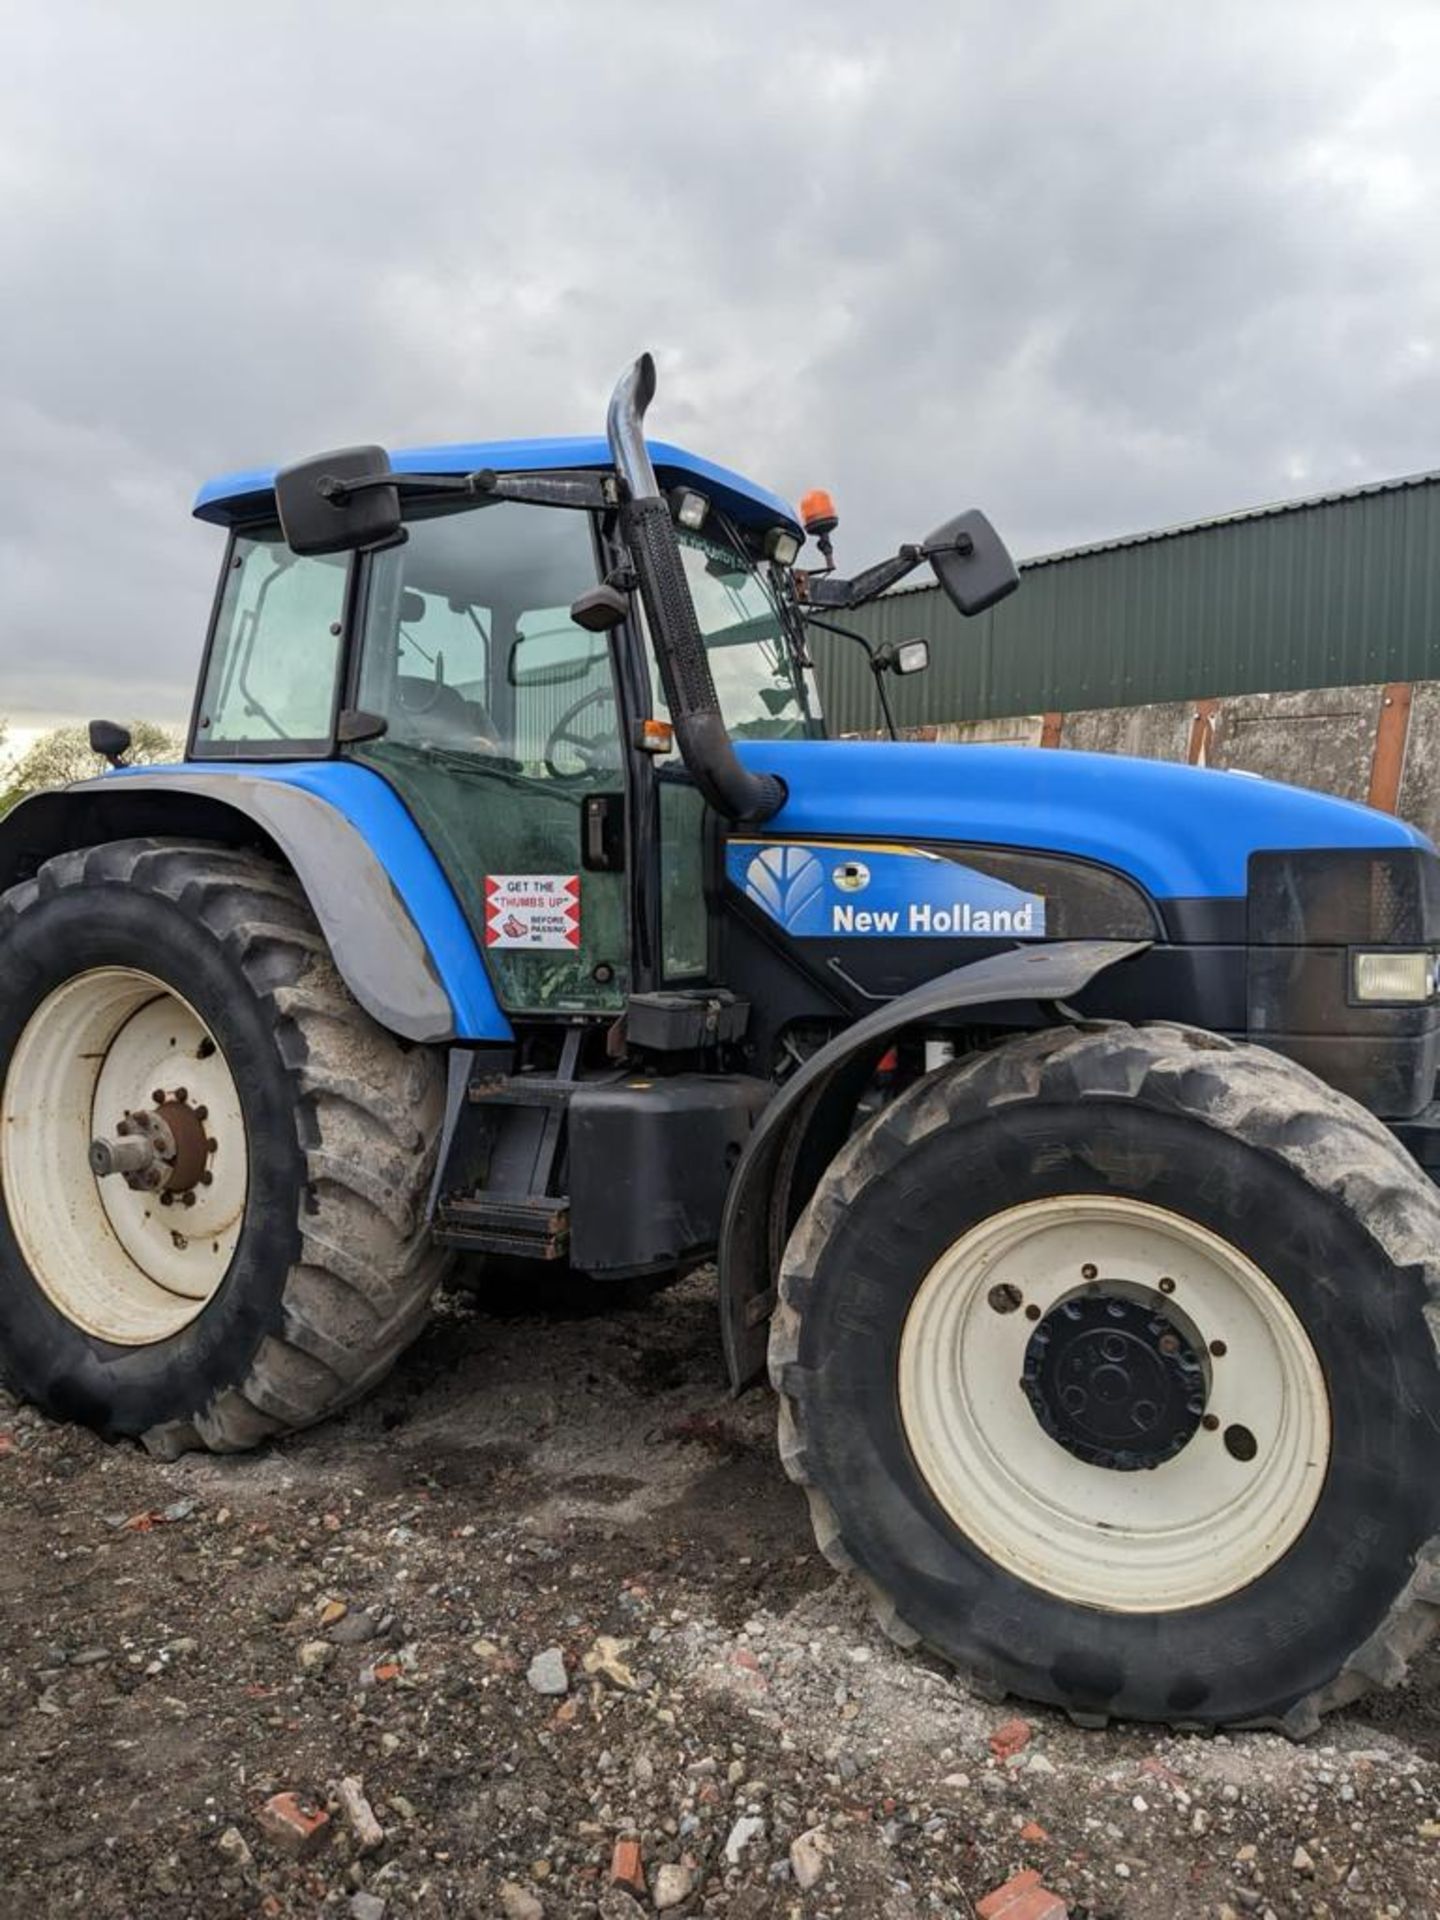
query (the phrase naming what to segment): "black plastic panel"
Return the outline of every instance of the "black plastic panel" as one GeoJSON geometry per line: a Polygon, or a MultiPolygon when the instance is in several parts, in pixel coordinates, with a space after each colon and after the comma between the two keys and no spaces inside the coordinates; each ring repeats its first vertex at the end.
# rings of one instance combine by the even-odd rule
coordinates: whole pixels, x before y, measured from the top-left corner
{"type": "Polygon", "coordinates": [[[1416,945],[1440,940],[1440,858],[1424,849],[1342,850],[1256,853],[1249,860],[1249,939],[1254,944],[1299,946],[1369,942],[1379,945],[1416,945]]]}
{"type": "Polygon", "coordinates": [[[767,1082],[745,1076],[680,1074],[662,1078],[633,1076],[613,1084],[578,1086],[569,1105],[569,1174],[572,1263],[584,1272],[618,1275],[661,1269],[715,1249],[727,1190],[754,1121],[773,1091],[767,1082]]]}
{"type": "Polygon", "coordinates": [[[1253,854],[1249,864],[1248,1030],[1251,1038],[1290,1056],[1382,1117],[1403,1118],[1417,1113],[1431,1101],[1440,1060],[1440,1007],[1368,1006],[1352,1000],[1350,973],[1353,949],[1440,945],[1440,859],[1420,848],[1382,851],[1340,850],[1253,854]]]}

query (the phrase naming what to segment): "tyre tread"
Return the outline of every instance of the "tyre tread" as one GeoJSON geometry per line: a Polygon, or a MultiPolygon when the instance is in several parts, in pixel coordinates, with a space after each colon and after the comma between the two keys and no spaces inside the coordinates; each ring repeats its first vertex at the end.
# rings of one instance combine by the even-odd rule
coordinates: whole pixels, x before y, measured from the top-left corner
{"type": "Polygon", "coordinates": [[[430,1238],[425,1209],[443,1111],[443,1067],[436,1050],[409,1046],[383,1029],[361,1009],[342,982],[300,884],[286,869],[259,854],[214,843],[151,838],[111,842],[56,855],[29,880],[0,895],[0,928],[38,900],[74,887],[139,887],[165,897],[202,925],[239,965],[257,998],[273,1009],[282,1066],[293,1082],[296,1135],[309,1178],[301,1196],[301,1253],[284,1282],[281,1325],[263,1338],[245,1377],[188,1416],[154,1426],[140,1436],[149,1450],[169,1459],[192,1447],[235,1452],[328,1417],[382,1377],[426,1323],[431,1301],[451,1260],[430,1238]]]}
{"type": "MultiPolygon", "coordinates": [[[[769,1346],[770,1378],[780,1401],[780,1452],[786,1472],[805,1491],[820,1552],[841,1572],[855,1567],[834,1508],[808,1474],[803,1397],[792,1391],[799,1362],[801,1322],[823,1245],[855,1195],[910,1147],[942,1127],[976,1122],[997,1106],[1033,1098],[1140,1099],[1211,1126],[1292,1167],[1309,1184],[1353,1212],[1392,1262],[1419,1274],[1426,1293],[1425,1319],[1440,1356],[1440,1196],[1382,1121],[1299,1065],[1269,1050],[1175,1023],[1099,1023],[1047,1028],[958,1061],[917,1083],[853,1136],[826,1171],[791,1236],[781,1267],[769,1346]]],[[[1413,1573],[1370,1638],[1350,1651],[1332,1680],[1273,1719],[1253,1722],[1301,1739],[1316,1730],[1323,1715],[1374,1688],[1391,1688],[1405,1679],[1412,1657],[1440,1630],[1440,1539],[1437,1532],[1419,1553],[1413,1573]]],[[[861,1574],[883,1630],[904,1647],[919,1639],[876,1584],[861,1574]]],[[[995,1697],[995,1676],[964,1666],[961,1677],[986,1697],[995,1697]]]]}

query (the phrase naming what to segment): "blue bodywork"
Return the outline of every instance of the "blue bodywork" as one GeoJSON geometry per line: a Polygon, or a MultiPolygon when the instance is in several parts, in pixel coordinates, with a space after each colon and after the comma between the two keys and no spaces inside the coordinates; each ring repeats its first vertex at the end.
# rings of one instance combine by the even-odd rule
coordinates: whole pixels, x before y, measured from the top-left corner
{"type": "MultiPolygon", "coordinates": [[[[732,878],[745,885],[741,870],[767,841],[813,838],[835,842],[958,842],[1049,851],[1093,860],[1127,873],[1157,899],[1244,896],[1251,852],[1288,849],[1429,847],[1425,837],[1399,819],[1336,798],[1244,776],[1143,760],[1028,748],[812,741],[739,743],[738,751],[752,769],[777,772],[789,788],[786,806],[757,834],[735,836],[732,878]]],[[[356,828],[381,862],[426,945],[453,1007],[457,1038],[495,1042],[513,1037],[476,941],[448,879],[402,802],[382,778],[354,762],[189,762],[188,770],[211,777],[224,771],[295,786],[327,802],[356,828]]],[[[960,869],[943,903],[991,909],[1028,899],[960,869]]],[[[1020,938],[1043,934],[1043,920],[1017,930],[1020,938]]]]}
{"type": "Polygon", "coordinates": [[[1428,838],[1398,818],[1327,795],[1228,772],[1115,756],[1022,747],[891,742],[737,742],[737,751],[749,769],[778,773],[788,788],[788,802],[765,825],[765,836],[953,841],[1058,852],[1101,862],[1130,875],[1157,899],[1243,896],[1249,857],[1254,851],[1317,848],[1430,848],[1428,838]]]}
{"type": "MultiPolygon", "coordinates": [[[[483,957],[444,870],[400,799],[381,777],[361,765],[343,760],[316,762],[221,762],[206,760],[164,768],[166,774],[237,775],[294,786],[325,801],[354,826],[384,868],[427,948],[453,1009],[456,1038],[498,1042],[512,1038],[512,1028],[495,995],[483,957]]],[[[154,773],[152,768],[138,767],[107,776],[114,779],[154,773]]]]}
{"type": "MultiPolygon", "coordinates": [[[[489,469],[499,472],[533,472],[610,468],[614,462],[604,437],[588,436],[468,443],[401,450],[389,456],[394,472],[460,474],[489,469]]],[[[685,484],[696,487],[742,526],[784,526],[798,534],[802,532],[793,507],[778,496],[726,468],[665,441],[649,441],[649,449],[662,488],[685,484]]],[[[228,526],[273,513],[273,486],[278,467],[270,466],[232,474],[207,482],[197,496],[193,511],[202,520],[228,526]]]]}

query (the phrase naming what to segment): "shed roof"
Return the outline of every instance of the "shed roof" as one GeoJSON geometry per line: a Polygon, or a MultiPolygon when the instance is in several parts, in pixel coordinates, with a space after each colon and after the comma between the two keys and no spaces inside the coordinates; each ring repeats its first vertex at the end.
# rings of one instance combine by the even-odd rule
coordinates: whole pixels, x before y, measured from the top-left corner
{"type": "MultiPolygon", "coordinates": [[[[1440,472],[1431,471],[1283,501],[1033,556],[1021,562],[1022,590],[980,617],[963,621],[936,585],[923,583],[884,596],[849,617],[875,641],[929,638],[932,671],[896,682],[890,693],[902,725],[1133,705],[1199,697],[1440,678],[1440,472]]],[[[829,643],[817,649],[828,714],[842,731],[875,725],[875,694],[863,653],[829,643]]]]}

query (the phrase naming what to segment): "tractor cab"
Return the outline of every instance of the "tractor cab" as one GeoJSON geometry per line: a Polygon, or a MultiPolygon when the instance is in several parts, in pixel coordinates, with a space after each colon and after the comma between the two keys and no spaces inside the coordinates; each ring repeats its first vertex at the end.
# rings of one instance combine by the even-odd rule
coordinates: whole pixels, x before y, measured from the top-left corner
{"type": "Polygon", "coordinates": [[[606,438],[468,444],[388,454],[365,446],[210,483],[195,512],[231,530],[190,739],[190,759],[244,764],[339,759],[370,769],[399,799],[444,870],[506,1016],[623,1014],[632,996],[717,981],[718,822],[759,822],[782,804],[784,784],[743,765],[734,746],[800,742],[824,735],[806,628],[832,625],[821,612],[868,600],[928,557],[956,603],[971,612],[1014,588],[1015,569],[984,517],[970,513],[852,582],[835,578],[828,542],[834,512],[813,519],[827,564],[818,574],[794,569],[806,531],[785,501],[732,472],[640,431],[655,377],[647,356],[617,389],[606,438]]]}
{"type": "MultiPolygon", "coordinates": [[[[702,801],[677,749],[654,642],[640,601],[603,631],[581,624],[585,601],[622,562],[617,509],[597,487],[610,453],[602,441],[470,444],[399,454],[393,470],[415,478],[390,537],[365,549],[297,554],[280,528],[272,474],[242,474],[206,487],[196,513],[231,530],[188,751],[192,762],[279,763],[333,756],[372,769],[402,800],[438,857],[488,960],[503,1007],[516,1014],[619,1011],[634,985],[704,981],[711,963],[702,887],[702,801]],[[576,507],[443,491],[445,482],[480,469],[515,478],[561,473],[594,476],[597,489],[576,507]]],[[[661,444],[652,451],[674,512],[675,541],[727,731],[738,741],[801,740],[822,732],[815,678],[792,610],[793,587],[775,552],[792,558],[803,537],[790,509],[760,488],[679,449],[661,444]]]]}

